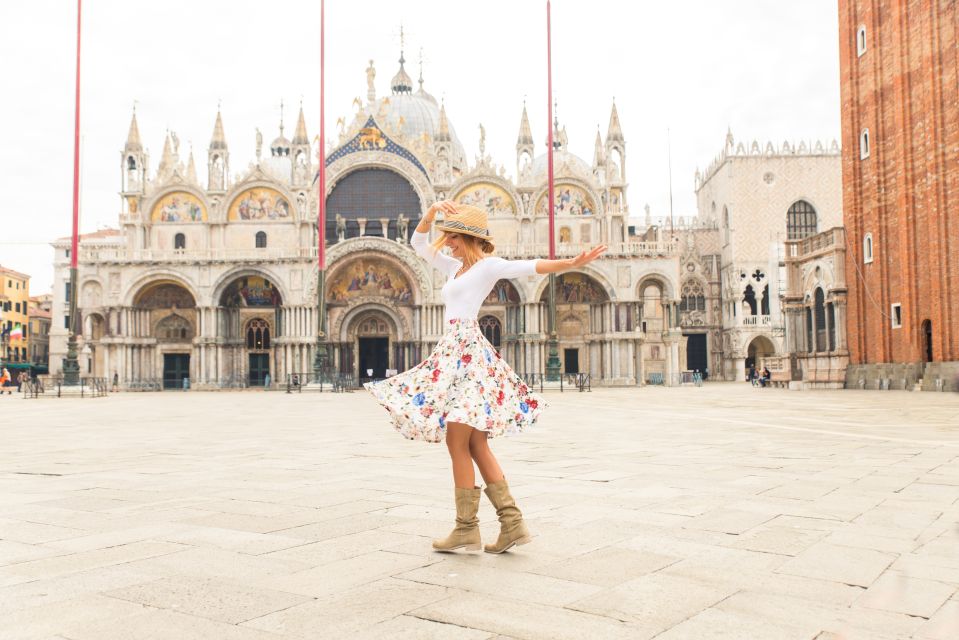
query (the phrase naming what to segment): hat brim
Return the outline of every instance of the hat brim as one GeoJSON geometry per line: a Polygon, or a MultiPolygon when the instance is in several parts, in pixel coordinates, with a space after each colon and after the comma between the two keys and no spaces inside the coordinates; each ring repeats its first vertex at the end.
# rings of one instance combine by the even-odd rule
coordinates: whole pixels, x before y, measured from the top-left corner
{"type": "Polygon", "coordinates": [[[456,226],[451,226],[443,222],[437,222],[433,225],[438,229],[445,232],[454,233],[476,237],[489,242],[493,241],[492,236],[487,233],[483,233],[471,227],[460,224],[456,226]]]}

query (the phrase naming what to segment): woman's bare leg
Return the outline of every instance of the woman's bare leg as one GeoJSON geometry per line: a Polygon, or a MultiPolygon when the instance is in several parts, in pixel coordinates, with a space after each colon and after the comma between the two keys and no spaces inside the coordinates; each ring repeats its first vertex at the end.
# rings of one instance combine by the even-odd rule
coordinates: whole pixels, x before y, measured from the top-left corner
{"type": "Polygon", "coordinates": [[[488,445],[488,437],[486,432],[475,429],[471,429],[469,444],[469,454],[479,469],[484,481],[487,485],[502,481],[504,477],[503,472],[497,460],[488,445]]]}
{"type": "Polygon", "coordinates": [[[471,432],[476,431],[467,424],[448,422],[446,432],[446,442],[451,459],[455,488],[471,489],[475,488],[475,472],[470,451],[471,432]]]}

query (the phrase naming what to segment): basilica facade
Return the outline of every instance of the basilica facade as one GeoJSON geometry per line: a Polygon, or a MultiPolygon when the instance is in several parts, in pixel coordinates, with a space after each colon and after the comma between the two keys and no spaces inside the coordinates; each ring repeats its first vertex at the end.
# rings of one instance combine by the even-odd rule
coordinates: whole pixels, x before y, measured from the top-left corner
{"type": "MultiPolygon", "coordinates": [[[[192,151],[184,161],[175,134],[168,134],[156,172],[151,169],[134,114],[121,156],[122,206],[118,228],[81,237],[77,289],[80,318],[81,370],[90,375],[119,378],[121,386],[156,379],[173,388],[187,378],[193,388],[217,388],[281,383],[312,368],[317,329],[317,152],[309,137],[302,108],[291,140],[285,137],[282,121],[279,134],[265,149],[261,133],[256,131],[256,160],[240,172],[231,171],[230,150],[221,113],[217,113],[207,156],[207,180],[199,180],[192,151]]],[[[422,213],[435,201],[445,199],[486,207],[500,257],[535,258],[548,256],[547,148],[535,143],[524,106],[521,112],[514,177],[487,155],[482,127],[478,155],[470,161],[444,106],[407,74],[402,57],[387,94],[378,98],[372,62],[367,71],[367,99],[355,101],[353,117],[341,119],[338,141],[322,155],[327,177],[327,326],[333,367],[356,378],[379,377],[417,364],[443,334],[442,278],[412,252],[407,242],[422,213]]],[[[674,384],[687,366],[680,310],[680,260],[684,250],[679,238],[640,236],[629,232],[625,140],[614,103],[605,137],[597,133],[592,163],[568,151],[566,129],[554,121],[555,221],[558,257],[571,256],[596,243],[609,244],[608,254],[588,267],[557,277],[556,316],[560,358],[564,373],[590,373],[593,384],[637,384],[654,379],[674,384]]],[[[548,278],[535,276],[497,282],[478,318],[487,337],[519,373],[544,373],[547,354],[548,278]]],[[[66,352],[69,281],[69,241],[56,241],[51,373],[56,373],[66,352]]]]}

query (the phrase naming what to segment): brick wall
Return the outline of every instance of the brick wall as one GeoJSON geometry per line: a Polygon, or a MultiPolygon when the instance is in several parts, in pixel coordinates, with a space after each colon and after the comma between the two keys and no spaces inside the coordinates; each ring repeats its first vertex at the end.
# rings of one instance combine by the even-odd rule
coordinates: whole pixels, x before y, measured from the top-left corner
{"type": "Polygon", "coordinates": [[[839,0],[844,222],[848,236],[847,269],[849,300],[847,331],[852,364],[913,363],[926,359],[925,321],[932,324],[932,361],[959,361],[959,166],[959,67],[957,63],[957,2],[944,0],[839,0]],[[874,261],[864,264],[863,238],[871,232],[874,244],[874,261]],[[870,157],[860,158],[860,135],[867,127],[870,135],[870,157]],[[890,316],[893,303],[901,304],[902,327],[893,329],[890,316]],[[859,28],[865,28],[865,50],[861,52],[857,40],[859,28]]]}

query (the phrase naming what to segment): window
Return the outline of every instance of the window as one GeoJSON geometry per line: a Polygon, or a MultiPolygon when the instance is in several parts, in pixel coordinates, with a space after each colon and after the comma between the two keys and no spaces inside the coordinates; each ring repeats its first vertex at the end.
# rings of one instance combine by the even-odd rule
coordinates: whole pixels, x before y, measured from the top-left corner
{"type": "Polygon", "coordinates": [[[15,304],[15,311],[16,313],[20,313],[21,308],[21,304],[18,302],[16,303],[15,304]]]}
{"type": "Polygon", "coordinates": [[[65,300],[68,304],[69,303],[71,299],[71,284],[69,281],[65,282],[65,300]]]}
{"type": "Polygon", "coordinates": [[[812,308],[808,306],[805,309],[806,340],[807,352],[814,352],[813,335],[812,308]]]}
{"type": "Polygon", "coordinates": [[[867,159],[870,155],[870,138],[869,129],[867,128],[861,132],[860,139],[860,159],[867,159]]]}
{"type": "Polygon", "coordinates": [[[257,318],[250,321],[247,331],[247,349],[266,350],[270,349],[270,332],[269,325],[265,320],[257,318]]]}
{"type": "Polygon", "coordinates": [[[267,248],[267,236],[265,232],[260,231],[255,234],[255,248],[267,248]]]}
{"type": "Polygon", "coordinates": [[[493,316],[484,316],[479,322],[481,330],[484,336],[491,345],[498,349],[501,341],[501,325],[498,319],[493,316]]]}
{"type": "Polygon", "coordinates": [[[891,316],[892,328],[901,328],[902,322],[901,303],[896,303],[891,305],[891,316]]]}
{"type": "Polygon", "coordinates": [[[822,288],[817,288],[815,292],[814,301],[815,329],[815,351],[819,352],[826,351],[826,326],[825,303],[825,296],[822,288]]]}
{"type": "Polygon", "coordinates": [[[863,239],[863,249],[864,263],[868,264],[873,262],[873,237],[871,233],[866,233],[863,239]]]}
{"type": "Polygon", "coordinates": [[[184,233],[177,233],[174,238],[174,250],[180,250],[185,249],[186,243],[186,239],[184,233]]]}
{"type": "Polygon", "coordinates": [[[799,240],[814,235],[818,232],[818,216],[816,210],[811,204],[804,200],[799,200],[792,205],[788,210],[787,215],[787,238],[790,240],[799,240]]]}
{"type": "Polygon", "coordinates": [[[826,305],[827,323],[829,328],[828,333],[828,351],[835,351],[836,347],[836,339],[837,331],[835,319],[835,309],[834,304],[831,302],[826,305]]]}
{"type": "Polygon", "coordinates": [[[683,285],[679,308],[679,312],[705,311],[705,300],[704,289],[701,283],[697,281],[688,281],[683,285]]]}
{"type": "Polygon", "coordinates": [[[861,57],[865,53],[867,48],[866,33],[866,29],[864,25],[860,25],[857,31],[856,39],[857,49],[857,55],[861,57]]]}
{"type": "Polygon", "coordinates": [[[64,328],[69,330],[70,328],[70,316],[65,314],[64,319],[64,328]]]}

